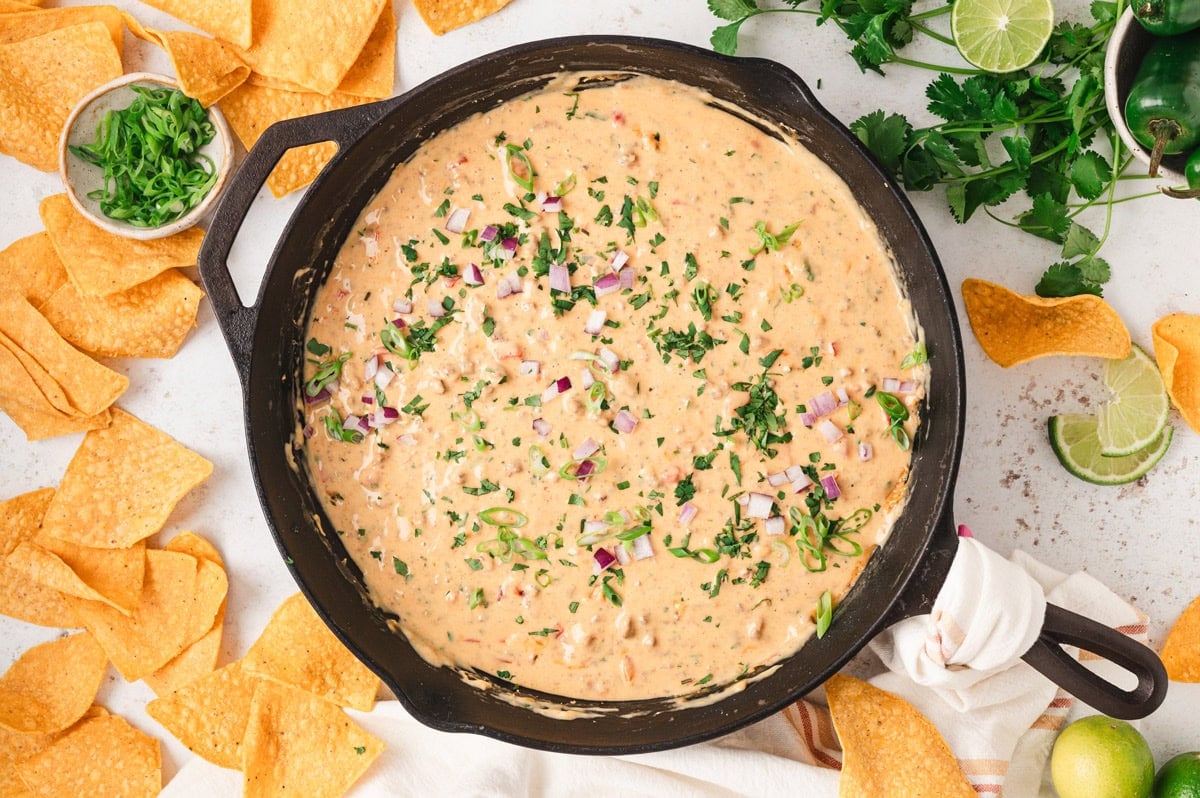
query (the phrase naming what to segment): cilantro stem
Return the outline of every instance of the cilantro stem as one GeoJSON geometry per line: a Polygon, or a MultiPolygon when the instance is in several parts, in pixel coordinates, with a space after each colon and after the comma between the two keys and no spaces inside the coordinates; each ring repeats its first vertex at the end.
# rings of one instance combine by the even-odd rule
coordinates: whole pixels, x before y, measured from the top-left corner
{"type": "Polygon", "coordinates": [[[937,72],[971,76],[985,74],[980,70],[972,68],[955,67],[944,65],[938,65],[927,62],[909,59],[896,55],[892,55],[883,63],[894,63],[937,72]]]}
{"type": "Polygon", "coordinates": [[[948,45],[954,46],[954,40],[950,37],[937,32],[926,26],[915,21],[915,18],[910,17],[908,21],[912,28],[923,33],[931,38],[948,45]]]}

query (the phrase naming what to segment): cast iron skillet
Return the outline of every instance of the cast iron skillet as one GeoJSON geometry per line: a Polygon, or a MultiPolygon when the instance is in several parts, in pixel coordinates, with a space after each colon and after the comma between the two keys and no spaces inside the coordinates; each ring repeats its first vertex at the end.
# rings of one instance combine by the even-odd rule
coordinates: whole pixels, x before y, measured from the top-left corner
{"type": "MultiPolygon", "coordinates": [[[[221,202],[200,254],[200,272],[237,367],[244,396],[248,447],[260,498],[278,546],[301,589],[340,638],[389,685],[413,716],[437,729],[478,733],[526,746],[564,752],[606,754],[642,752],[685,745],[726,733],[774,712],[826,680],[888,623],[929,610],[957,546],[950,502],[962,443],[965,401],[961,345],[953,303],[937,256],[914,210],[853,136],[819,105],[795,73],[770,61],[727,58],[683,44],[639,38],[589,37],[540,41],[493,53],[455,68],[399,97],[369,105],[282,122],[270,128],[248,155],[221,202]],[[893,251],[906,289],[925,332],[933,377],[913,451],[910,501],[885,546],[873,556],[822,640],[813,639],[774,671],[709,704],[680,707],[673,701],[585,702],[523,691],[488,674],[475,674],[494,688],[485,690],[464,683],[461,672],[427,665],[367,598],[356,569],[344,551],[315,498],[294,439],[302,421],[297,398],[309,306],[358,214],[421,142],[470,115],[544,85],[551,75],[566,70],[626,75],[633,72],[690,83],[743,110],[752,124],[764,120],[785,127],[844,178],[893,251]],[[340,152],[309,189],[276,244],[255,304],[244,307],[230,278],[226,259],[247,213],[271,168],[288,148],[326,140],[338,142],[340,152]],[[559,709],[578,709],[585,717],[548,716],[512,703],[514,693],[559,709]]],[[[1161,703],[1168,683],[1162,665],[1149,649],[1104,626],[1057,607],[1049,607],[1042,636],[1023,658],[1070,692],[1105,713],[1128,718],[1145,716],[1161,703]],[[1078,645],[1112,660],[1136,676],[1137,687],[1125,691],[1081,668],[1058,644],[1078,645]]]]}

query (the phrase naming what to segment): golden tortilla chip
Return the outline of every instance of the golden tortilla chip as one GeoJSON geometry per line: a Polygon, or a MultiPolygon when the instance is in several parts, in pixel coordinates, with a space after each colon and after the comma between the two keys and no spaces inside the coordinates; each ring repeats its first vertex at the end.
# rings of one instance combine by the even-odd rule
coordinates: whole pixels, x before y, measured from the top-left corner
{"type": "Polygon", "coordinates": [[[22,573],[7,566],[0,560],[0,614],[36,625],[57,628],[76,628],[82,626],[60,593],[34,581],[22,573]]]}
{"type": "Polygon", "coordinates": [[[105,674],[108,660],[100,646],[88,633],[78,633],[36,646],[26,651],[0,679],[0,727],[23,733],[52,733],[66,729],[82,717],[92,704],[105,674]]]}
{"type": "Polygon", "coordinates": [[[264,680],[255,693],[244,741],[244,795],[248,798],[271,798],[282,795],[297,795],[309,798],[336,798],[345,794],[383,750],[384,743],[358,726],[344,711],[294,687],[264,680]]]}
{"type": "Polygon", "coordinates": [[[20,360],[26,362],[25,354],[38,364],[60,388],[70,406],[80,416],[93,416],[109,407],[128,387],[128,378],[102,365],[73,347],[60,336],[42,314],[37,311],[24,297],[14,293],[0,290],[0,344],[6,347],[20,360]]]}
{"type": "Polygon", "coordinates": [[[43,171],[55,171],[58,167],[58,137],[71,110],[89,91],[123,74],[121,57],[105,25],[99,22],[87,22],[0,46],[0,151],[43,171]]]}
{"type": "MultiPolygon", "coordinates": [[[[39,382],[34,379],[25,366],[9,348],[0,343],[0,408],[21,428],[29,441],[38,440],[105,427],[111,422],[111,415],[107,409],[97,415],[85,417],[61,410],[46,397],[39,382]]],[[[62,399],[65,405],[65,395],[62,399]]]]}
{"type": "MultiPolygon", "coordinates": [[[[363,103],[364,99],[341,93],[326,96],[312,92],[295,92],[258,86],[248,82],[239,87],[222,101],[221,107],[229,123],[247,150],[252,148],[264,131],[275,122],[315,113],[343,108],[363,103]]],[[[312,182],[338,150],[334,142],[323,142],[293,149],[284,154],[268,178],[267,185],[276,197],[281,197],[312,182]]]]}
{"type": "Polygon", "coordinates": [[[1176,313],[1164,317],[1155,322],[1152,328],[1156,361],[1172,401],[1188,425],[1194,430],[1200,432],[1200,315],[1176,313]]]}
{"type": "Polygon", "coordinates": [[[122,53],[123,43],[122,14],[116,7],[111,5],[95,5],[58,8],[36,9],[26,6],[24,11],[0,15],[0,44],[6,44],[40,35],[56,30],[94,21],[105,25],[118,53],[122,53]]]}
{"type": "Polygon", "coordinates": [[[0,559],[11,553],[19,543],[31,540],[35,537],[55,490],[48,487],[28,492],[0,502],[0,559]]]}
{"type": "Polygon", "coordinates": [[[35,795],[60,796],[109,796],[116,798],[152,798],[162,790],[161,753],[158,741],[135,728],[122,718],[106,713],[84,721],[57,740],[48,748],[17,765],[17,773],[35,795]]]}
{"type": "Polygon", "coordinates": [[[224,568],[224,561],[216,547],[208,540],[189,529],[181,532],[171,539],[164,548],[165,550],[189,554],[198,560],[212,562],[224,568]]]}
{"type": "Polygon", "coordinates": [[[967,279],[962,284],[963,298],[970,324],[984,352],[997,364],[1008,367],[1047,355],[1082,355],[1113,359],[1123,358],[1130,352],[1131,336],[1117,313],[1101,298],[1091,294],[1060,298],[1047,298],[1017,294],[1000,285],[977,279],[967,279]]]}
{"type": "Polygon", "coordinates": [[[88,433],[70,463],[43,520],[44,534],[64,540],[98,548],[125,548],[157,532],[179,500],[211,474],[213,464],[125,411],[113,408],[113,423],[108,428],[88,433]]]}
{"type": "Polygon", "coordinates": [[[256,675],[295,686],[333,703],[364,711],[372,710],[380,680],[348,650],[328,628],[301,594],[297,593],[286,600],[275,612],[261,635],[244,657],[246,671],[256,675]]]}
{"type": "Polygon", "coordinates": [[[176,269],[170,269],[147,281],[121,292],[103,297],[83,298],[69,281],[61,286],[41,308],[41,312],[64,339],[83,350],[99,356],[113,357],[169,358],[175,355],[191,329],[195,327],[199,301],[204,296],[200,288],[176,269]]]}
{"type": "Polygon", "coordinates": [[[157,670],[170,661],[196,639],[188,637],[191,618],[196,608],[197,561],[189,555],[150,549],[146,553],[146,572],[141,599],[130,615],[125,615],[106,604],[70,597],[66,599],[84,626],[93,634],[117,669],[127,681],[135,681],[157,670]]]}
{"type": "Polygon", "coordinates": [[[194,753],[219,766],[235,769],[242,769],[242,746],[256,688],[262,680],[246,673],[239,660],[177,689],[174,693],[148,702],[146,712],[194,753]]]}
{"type": "Polygon", "coordinates": [[[28,11],[41,5],[45,0],[0,0],[0,13],[14,13],[28,11]]]}
{"type": "Polygon", "coordinates": [[[105,296],[123,291],[146,281],[171,268],[192,266],[196,263],[204,235],[201,229],[193,227],[167,237],[145,241],[127,238],[109,233],[95,226],[74,208],[65,193],[45,197],[40,206],[41,217],[54,247],[72,282],[81,295],[87,297],[105,296]]]}
{"type": "Polygon", "coordinates": [[[843,760],[839,786],[839,798],[927,798],[933,796],[940,798],[976,798],[977,794],[964,774],[957,760],[934,725],[907,701],[855,678],[836,673],[824,684],[833,722],[843,750],[843,760]]]}
{"type": "Polygon", "coordinates": [[[376,25],[387,0],[256,0],[253,5],[253,43],[239,53],[254,72],[295,84],[324,95],[333,93],[359,57],[376,25]]]}
{"type": "Polygon", "coordinates": [[[140,542],[130,547],[118,549],[88,547],[62,540],[40,533],[33,543],[59,558],[89,587],[106,597],[108,603],[129,613],[139,602],[144,581],[145,563],[145,543],[140,542]]]}
{"type": "Polygon", "coordinates": [[[118,604],[86,583],[61,558],[34,543],[25,542],[20,544],[4,561],[5,567],[41,587],[57,594],[61,601],[66,595],[104,603],[128,615],[137,602],[118,604]]]}
{"type": "Polygon", "coordinates": [[[1200,682],[1200,597],[1191,602],[1176,621],[1169,633],[1162,649],[1161,658],[1170,680],[1179,682],[1196,683],[1200,682]]]}
{"type": "Polygon", "coordinates": [[[504,8],[512,0],[414,0],[414,5],[428,28],[436,35],[441,35],[455,29],[480,20],[504,8]]]}
{"type": "Polygon", "coordinates": [[[0,284],[25,297],[35,308],[41,306],[62,285],[67,281],[67,274],[47,235],[44,231],[15,241],[0,253],[0,284]]]}
{"type": "Polygon", "coordinates": [[[16,765],[49,747],[59,735],[55,734],[24,734],[0,728],[0,796],[7,798],[23,798],[34,795],[26,789],[25,784],[16,771],[16,765]]]}
{"type": "Polygon", "coordinates": [[[145,0],[146,4],[165,12],[197,28],[225,41],[243,48],[250,47],[252,40],[252,21],[251,0],[145,0]]]}
{"type": "Polygon", "coordinates": [[[170,58],[182,91],[187,95],[196,99],[206,108],[215,103],[248,78],[251,70],[232,48],[224,42],[199,34],[182,31],[163,31],[145,28],[133,15],[125,14],[126,24],[134,35],[164,49],[170,58]]]}

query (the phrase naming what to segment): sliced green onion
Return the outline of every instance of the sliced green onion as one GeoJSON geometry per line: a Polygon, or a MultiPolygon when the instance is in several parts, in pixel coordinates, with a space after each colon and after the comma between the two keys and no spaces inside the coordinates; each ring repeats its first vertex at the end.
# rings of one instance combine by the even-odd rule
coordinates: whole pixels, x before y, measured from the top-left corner
{"type": "Polygon", "coordinates": [[[821,639],[829,628],[832,621],[832,612],[833,606],[831,593],[826,589],[818,600],[816,615],[816,636],[821,639]]]}
{"type": "Polygon", "coordinates": [[[560,468],[558,473],[562,478],[572,480],[578,480],[577,472],[584,461],[590,461],[594,466],[591,472],[587,476],[588,478],[605,470],[607,463],[607,459],[593,454],[592,456],[571,461],[560,468]]]}
{"type": "Polygon", "coordinates": [[[577,179],[574,173],[570,173],[561,181],[557,184],[552,195],[560,197],[564,196],[574,189],[577,183],[577,179]]]}
{"type": "Polygon", "coordinates": [[[587,390],[585,401],[588,411],[593,414],[599,413],[602,408],[602,403],[607,399],[607,386],[601,381],[595,381],[587,390]]]}
{"type": "Polygon", "coordinates": [[[451,419],[457,422],[466,429],[472,431],[476,431],[482,428],[482,422],[478,412],[471,408],[463,412],[451,412],[451,419]]]}
{"type": "Polygon", "coordinates": [[[533,180],[535,173],[533,166],[526,152],[522,147],[512,144],[505,145],[507,170],[509,175],[515,183],[527,191],[533,191],[533,180]],[[518,173],[513,164],[515,159],[525,170],[524,176],[518,173]]]}
{"type": "Polygon", "coordinates": [[[528,521],[527,516],[519,511],[505,507],[490,507],[479,512],[478,517],[484,522],[494,526],[517,528],[524,526],[528,521]]]}
{"type": "Polygon", "coordinates": [[[529,455],[531,470],[535,476],[541,476],[547,473],[550,469],[550,464],[543,451],[540,446],[534,445],[529,448],[529,455]]]}
{"type": "Polygon", "coordinates": [[[350,358],[350,353],[346,352],[336,358],[323,361],[319,363],[313,375],[304,385],[305,396],[314,397],[326,387],[336,382],[340,376],[344,363],[350,358]]]}
{"type": "Polygon", "coordinates": [[[411,348],[406,337],[401,329],[396,326],[393,321],[389,321],[380,333],[380,340],[383,346],[390,352],[408,358],[411,352],[411,348]]]}

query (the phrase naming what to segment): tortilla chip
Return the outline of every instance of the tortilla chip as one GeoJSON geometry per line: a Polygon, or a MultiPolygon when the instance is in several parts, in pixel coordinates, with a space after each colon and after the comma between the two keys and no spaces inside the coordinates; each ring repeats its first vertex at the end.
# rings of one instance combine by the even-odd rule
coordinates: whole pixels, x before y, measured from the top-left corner
{"type": "Polygon", "coordinates": [[[166,358],[174,356],[193,327],[202,295],[200,288],[176,269],[170,269],[146,282],[112,295],[84,299],[70,282],[61,286],[41,308],[41,312],[63,338],[81,349],[99,356],[115,357],[166,358]]]}
{"type": "Polygon", "coordinates": [[[0,562],[0,614],[28,623],[52,628],[77,628],[81,625],[60,593],[34,581],[18,571],[0,562]]]}
{"type": "Polygon", "coordinates": [[[121,57],[105,25],[99,22],[87,22],[0,46],[0,151],[43,171],[55,171],[58,166],[58,138],[70,112],[80,99],[93,89],[123,74],[121,57]]]}
{"type": "Polygon", "coordinates": [[[246,670],[259,676],[292,685],[338,705],[365,711],[372,710],[380,680],[348,650],[328,628],[301,594],[297,593],[286,600],[275,612],[261,635],[244,657],[246,670]]]}
{"type": "Polygon", "coordinates": [[[1170,680],[1179,682],[1200,683],[1200,596],[1189,604],[1172,627],[1162,648],[1161,658],[1170,680]]]}
{"type": "Polygon", "coordinates": [[[69,278],[45,231],[15,241],[0,253],[0,284],[25,297],[35,308],[41,306],[69,278]]]}
{"type": "Polygon", "coordinates": [[[105,674],[108,660],[100,646],[88,633],[78,633],[36,646],[26,651],[0,679],[0,727],[23,733],[52,733],[66,729],[80,719],[92,704],[105,674]]]}
{"type": "Polygon", "coordinates": [[[7,556],[22,542],[32,540],[40,527],[47,508],[56,490],[48,487],[24,493],[4,501],[0,502],[0,558],[7,556]]]}
{"type": "Polygon", "coordinates": [[[53,554],[68,566],[84,584],[107,598],[106,602],[129,613],[136,606],[140,599],[144,582],[145,564],[145,544],[140,542],[130,547],[117,549],[87,547],[58,539],[45,534],[39,534],[34,543],[41,548],[53,554]]]}
{"type": "Polygon", "coordinates": [[[28,11],[42,5],[45,0],[0,0],[0,13],[12,13],[28,11]]]}
{"type": "Polygon", "coordinates": [[[267,681],[259,685],[254,697],[244,740],[244,795],[248,798],[271,798],[282,795],[301,795],[307,798],[336,798],[345,794],[383,750],[384,743],[358,726],[344,711],[294,687],[267,681]]]}
{"type": "Polygon", "coordinates": [[[106,604],[67,596],[68,602],[83,624],[95,637],[117,669],[127,681],[135,681],[157,670],[170,661],[196,639],[188,637],[191,619],[196,607],[197,561],[190,555],[151,549],[146,551],[146,572],[141,599],[130,615],[125,615],[106,604]]]}
{"type": "Polygon", "coordinates": [[[49,747],[59,735],[51,734],[23,734],[0,728],[0,796],[7,798],[22,798],[33,795],[26,788],[24,781],[17,774],[16,765],[49,747]]]}
{"type": "Polygon", "coordinates": [[[44,534],[64,540],[98,548],[125,548],[157,532],[180,499],[210,475],[213,464],[125,411],[113,408],[113,423],[108,428],[88,433],[69,464],[43,521],[44,534]]]}
{"type": "Polygon", "coordinates": [[[170,58],[182,91],[188,96],[195,98],[207,109],[247,79],[251,70],[238,56],[232,47],[221,41],[195,33],[180,31],[163,31],[145,28],[133,15],[125,14],[126,24],[134,35],[164,49],[170,58]]]}
{"type": "Polygon", "coordinates": [[[967,279],[962,284],[963,299],[972,329],[984,352],[1001,367],[1008,367],[1047,355],[1082,355],[1113,359],[1123,358],[1130,352],[1131,336],[1117,313],[1101,298],[1091,294],[1060,298],[1047,298],[1017,294],[1000,285],[977,279],[967,279]]]}
{"type": "Polygon", "coordinates": [[[414,5],[428,28],[436,35],[441,35],[455,29],[477,21],[495,13],[509,4],[510,0],[414,0],[414,5]]]}
{"type": "MultiPolygon", "coordinates": [[[[315,113],[343,108],[363,103],[364,99],[341,93],[326,96],[312,92],[295,92],[258,86],[248,82],[234,91],[222,101],[221,108],[231,126],[247,150],[252,148],[264,131],[275,122],[315,113]]],[[[338,150],[334,142],[323,142],[293,149],[284,154],[268,178],[267,185],[276,197],[281,197],[312,182],[338,150]]]]}
{"type": "Polygon", "coordinates": [[[107,796],[125,798],[152,798],[162,790],[161,753],[158,741],[133,727],[121,717],[105,714],[85,720],[50,746],[17,766],[18,774],[36,795],[59,796],[107,796]]]}
{"type": "Polygon", "coordinates": [[[145,0],[146,4],[165,12],[195,27],[221,39],[243,48],[250,47],[252,40],[252,23],[251,0],[145,0]]]}
{"type": "Polygon", "coordinates": [[[243,741],[256,688],[262,680],[246,673],[239,660],[179,688],[171,694],[148,702],[146,712],[194,753],[222,767],[241,769],[243,741]]]}
{"type": "Polygon", "coordinates": [[[0,290],[0,345],[5,346],[23,363],[27,363],[26,355],[37,363],[59,387],[76,416],[90,416],[99,413],[110,406],[128,387],[128,378],[102,365],[73,347],[56,332],[50,323],[23,296],[0,290]]]}
{"type": "Polygon", "coordinates": [[[105,25],[119,56],[123,49],[122,14],[116,7],[111,5],[98,5],[57,8],[33,9],[27,7],[24,11],[0,15],[0,44],[6,44],[40,35],[56,30],[94,21],[105,25]]]}
{"type": "MultiPolygon", "coordinates": [[[[31,441],[101,428],[110,424],[111,416],[107,409],[97,415],[85,417],[59,409],[46,397],[39,382],[34,379],[25,366],[8,347],[0,344],[0,409],[14,421],[31,441]]],[[[68,404],[58,390],[63,404],[68,404]]]]}
{"type": "Polygon", "coordinates": [[[62,601],[66,595],[104,603],[128,615],[137,602],[118,604],[83,581],[60,557],[33,543],[24,542],[20,544],[4,561],[5,567],[44,589],[54,592],[62,601]]]}
{"type": "Polygon", "coordinates": [[[165,550],[189,554],[198,560],[212,562],[224,568],[224,561],[216,547],[209,541],[196,533],[189,530],[184,530],[171,539],[164,548],[165,550]]]}
{"type": "Polygon", "coordinates": [[[1200,315],[1177,313],[1159,319],[1152,328],[1156,361],[1172,401],[1188,425],[1194,430],[1200,432],[1200,315]]]}
{"type": "Polygon", "coordinates": [[[239,53],[254,72],[295,84],[324,95],[333,93],[358,59],[375,27],[387,0],[256,0],[253,5],[253,44],[239,53]]]}
{"type": "Polygon", "coordinates": [[[843,749],[843,760],[839,786],[839,798],[911,798],[936,796],[940,798],[976,798],[977,794],[964,774],[957,760],[934,725],[910,704],[897,696],[852,677],[836,674],[824,684],[832,719],[843,749]]]}
{"type": "Polygon", "coordinates": [[[95,226],[76,210],[65,193],[46,197],[41,203],[40,214],[53,245],[65,268],[71,281],[82,296],[93,297],[105,296],[117,293],[149,280],[168,269],[189,267],[196,263],[204,235],[201,229],[193,227],[167,237],[145,241],[127,238],[109,233],[95,226]]]}

